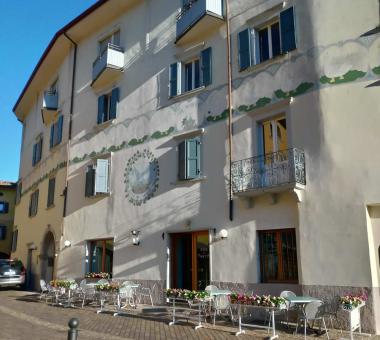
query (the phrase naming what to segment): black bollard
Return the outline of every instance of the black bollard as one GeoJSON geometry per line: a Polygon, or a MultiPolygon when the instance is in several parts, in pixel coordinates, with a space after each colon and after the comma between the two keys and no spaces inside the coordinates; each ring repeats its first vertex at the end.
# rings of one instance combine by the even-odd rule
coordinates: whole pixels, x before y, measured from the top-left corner
{"type": "Polygon", "coordinates": [[[78,319],[74,318],[73,318],[69,320],[68,327],[69,325],[68,338],[66,339],[71,340],[77,340],[78,333],[78,329],[79,323],[78,319]]]}

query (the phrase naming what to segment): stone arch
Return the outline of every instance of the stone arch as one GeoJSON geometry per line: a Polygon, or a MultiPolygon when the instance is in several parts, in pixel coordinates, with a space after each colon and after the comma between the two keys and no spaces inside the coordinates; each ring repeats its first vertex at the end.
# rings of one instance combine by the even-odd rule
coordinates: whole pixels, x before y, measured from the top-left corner
{"type": "Polygon", "coordinates": [[[40,256],[41,268],[41,279],[45,280],[46,282],[50,282],[53,278],[54,273],[55,257],[56,248],[54,235],[52,231],[47,231],[44,237],[42,245],[42,251],[40,256]]]}

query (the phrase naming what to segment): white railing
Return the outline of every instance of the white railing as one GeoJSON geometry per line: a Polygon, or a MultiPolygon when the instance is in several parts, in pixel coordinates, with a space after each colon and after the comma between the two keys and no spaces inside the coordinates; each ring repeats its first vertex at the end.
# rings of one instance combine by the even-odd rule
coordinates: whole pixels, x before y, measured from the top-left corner
{"type": "Polygon", "coordinates": [[[223,16],[223,0],[192,0],[182,9],[177,18],[177,26],[176,28],[177,38],[181,36],[204,15],[208,12],[213,13],[219,16],[223,16]]]}
{"type": "Polygon", "coordinates": [[[118,69],[122,69],[124,66],[124,52],[122,48],[118,46],[112,44],[108,44],[107,48],[103,51],[101,55],[94,61],[93,66],[93,80],[97,79],[102,72],[105,68],[110,67],[118,69]]]}

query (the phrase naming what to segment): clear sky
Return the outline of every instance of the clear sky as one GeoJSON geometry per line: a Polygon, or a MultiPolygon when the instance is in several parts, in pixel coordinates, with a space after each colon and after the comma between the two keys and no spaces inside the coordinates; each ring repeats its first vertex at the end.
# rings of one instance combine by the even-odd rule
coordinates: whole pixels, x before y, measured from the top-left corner
{"type": "Polygon", "coordinates": [[[1,43],[0,48],[0,168],[0,180],[16,181],[18,179],[20,146],[22,129],[12,111],[13,106],[43,52],[56,32],[75,17],[96,2],[95,0],[0,0],[1,25],[0,36],[1,43]]]}

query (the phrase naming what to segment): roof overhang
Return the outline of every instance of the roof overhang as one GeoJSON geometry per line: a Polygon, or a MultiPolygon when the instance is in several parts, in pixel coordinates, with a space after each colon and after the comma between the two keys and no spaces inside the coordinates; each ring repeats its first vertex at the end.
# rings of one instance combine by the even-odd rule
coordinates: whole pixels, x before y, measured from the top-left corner
{"type": "Polygon", "coordinates": [[[79,43],[114,20],[124,12],[141,0],[99,0],[93,5],[57,32],[45,50],[22,91],[16,103],[12,109],[19,121],[23,121],[34,103],[38,94],[47,87],[49,81],[56,73],[58,69],[70,51],[72,44],[65,34],[72,39],[75,43],[79,43]]]}

